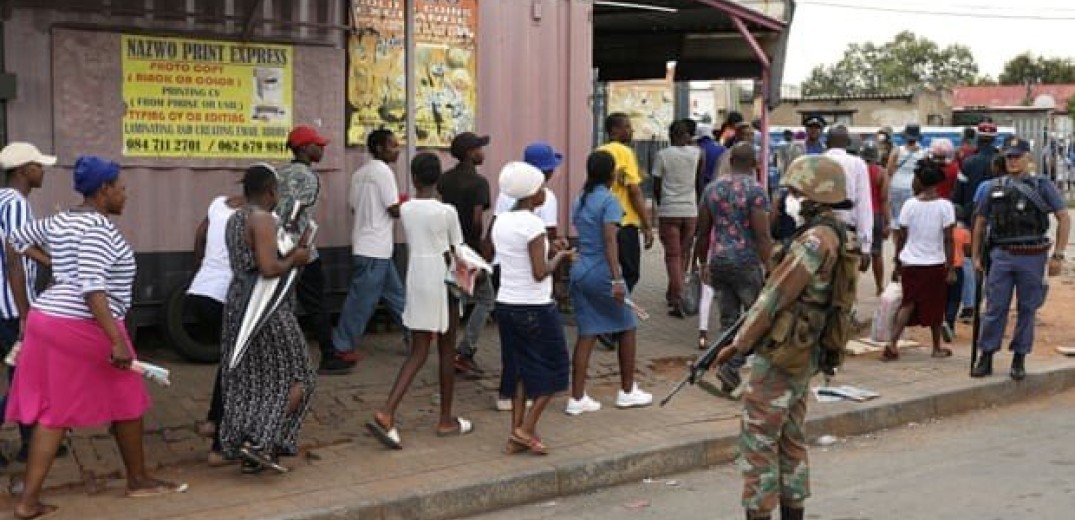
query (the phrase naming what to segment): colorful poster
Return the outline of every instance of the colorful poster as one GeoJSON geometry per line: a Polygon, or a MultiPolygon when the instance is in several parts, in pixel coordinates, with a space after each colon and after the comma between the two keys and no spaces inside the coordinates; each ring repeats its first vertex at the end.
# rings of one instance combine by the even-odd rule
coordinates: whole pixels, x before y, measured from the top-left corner
{"type": "Polygon", "coordinates": [[[129,35],[122,35],[122,93],[126,108],[123,120],[123,155],[130,157],[174,157],[216,159],[244,158],[283,159],[289,155],[285,142],[292,123],[292,72],[293,50],[291,46],[251,44],[232,42],[129,35]]]}
{"type": "MultiPolygon", "coordinates": [[[[476,39],[478,16],[477,0],[416,0],[416,111],[415,116],[418,147],[448,147],[455,134],[476,129],[477,71],[476,39]]],[[[347,100],[348,108],[347,145],[364,145],[367,133],[379,128],[388,128],[401,137],[405,136],[405,116],[404,21],[403,2],[396,0],[352,0],[352,23],[355,30],[349,39],[347,100]]]]}

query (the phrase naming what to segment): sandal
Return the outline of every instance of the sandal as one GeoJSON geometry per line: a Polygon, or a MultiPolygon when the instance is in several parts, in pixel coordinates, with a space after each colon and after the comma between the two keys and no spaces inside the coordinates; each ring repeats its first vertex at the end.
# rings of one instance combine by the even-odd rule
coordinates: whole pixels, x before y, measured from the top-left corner
{"type": "Polygon", "coordinates": [[[899,350],[893,351],[889,347],[885,347],[880,359],[882,362],[886,362],[899,361],[899,350]]]}
{"type": "Polygon", "coordinates": [[[35,507],[35,509],[33,513],[27,515],[19,514],[17,507],[14,513],[14,518],[18,520],[28,520],[40,518],[56,513],[59,509],[57,506],[43,503],[38,503],[35,507]]]}
{"type": "Polygon", "coordinates": [[[239,453],[245,462],[249,462],[251,464],[244,465],[244,469],[255,464],[259,465],[263,467],[272,469],[280,473],[287,473],[290,469],[283,465],[279,464],[277,457],[268,454],[262,449],[248,444],[243,446],[239,449],[239,453]]]}
{"type": "Polygon", "coordinates": [[[367,428],[373,435],[377,439],[388,448],[399,450],[403,449],[401,438],[396,427],[393,425],[389,427],[382,425],[375,414],[374,418],[366,423],[367,428]]]}
{"type": "Polygon", "coordinates": [[[164,481],[155,481],[157,485],[133,490],[127,489],[125,496],[129,498],[145,498],[177,493],[185,493],[189,488],[188,484],[184,483],[177,484],[164,481]]]}
{"type": "Polygon", "coordinates": [[[517,442],[513,439],[509,438],[504,449],[504,453],[509,455],[513,455],[528,451],[529,447],[528,445],[521,444],[517,442]]]}
{"type": "Polygon", "coordinates": [[[517,433],[513,432],[509,438],[509,443],[514,443],[523,449],[528,450],[536,455],[548,455],[548,448],[544,444],[539,437],[535,436],[529,437],[525,437],[517,433]]]}
{"type": "Polygon", "coordinates": [[[442,430],[438,429],[436,433],[438,437],[446,437],[467,435],[474,431],[474,426],[472,422],[461,417],[456,418],[457,427],[450,430],[442,430]]]}
{"type": "Polygon", "coordinates": [[[946,348],[939,348],[933,350],[931,356],[933,358],[947,358],[953,356],[953,350],[946,348]]]}

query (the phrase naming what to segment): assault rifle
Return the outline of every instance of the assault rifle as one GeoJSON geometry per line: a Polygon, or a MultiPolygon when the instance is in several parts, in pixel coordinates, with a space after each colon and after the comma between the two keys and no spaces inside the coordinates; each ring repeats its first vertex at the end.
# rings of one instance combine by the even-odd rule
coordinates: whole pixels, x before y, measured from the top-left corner
{"type": "Polygon", "coordinates": [[[665,406],[673,397],[687,385],[697,383],[711,367],[720,351],[731,344],[746,318],[747,313],[745,310],[731,327],[726,330],[689,366],[686,375],[660,403],[661,407],[665,406]]]}

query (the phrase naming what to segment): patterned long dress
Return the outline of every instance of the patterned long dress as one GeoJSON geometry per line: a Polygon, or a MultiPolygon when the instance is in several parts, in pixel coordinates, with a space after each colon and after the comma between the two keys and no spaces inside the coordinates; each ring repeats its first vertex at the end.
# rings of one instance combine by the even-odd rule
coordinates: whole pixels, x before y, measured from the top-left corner
{"type": "Polygon", "coordinates": [[[234,277],[229,288],[224,309],[222,336],[222,385],[224,413],[220,427],[220,439],[224,453],[235,454],[246,440],[270,453],[295,450],[296,438],[309,407],[316,377],[309,358],[306,341],[293,312],[294,299],[292,294],[270,315],[263,327],[251,338],[249,347],[239,364],[231,370],[227,364],[235,345],[245,308],[258,276],[253,249],[244,239],[251,208],[243,207],[228,220],[225,237],[234,277]],[[303,390],[302,402],[295,413],[287,414],[288,389],[295,383],[299,383],[303,390]]]}

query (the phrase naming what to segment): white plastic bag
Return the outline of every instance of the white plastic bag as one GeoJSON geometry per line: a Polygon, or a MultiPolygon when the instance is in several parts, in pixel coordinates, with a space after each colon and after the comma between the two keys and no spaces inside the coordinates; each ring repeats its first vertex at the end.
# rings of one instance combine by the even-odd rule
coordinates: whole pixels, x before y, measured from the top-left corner
{"type": "Polygon", "coordinates": [[[894,333],[896,315],[902,303],[902,285],[898,282],[892,282],[886,286],[879,300],[879,305],[875,311],[871,328],[870,339],[875,342],[886,343],[891,341],[894,333]]]}

